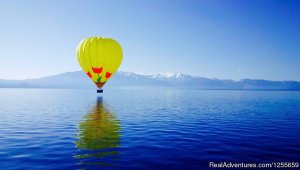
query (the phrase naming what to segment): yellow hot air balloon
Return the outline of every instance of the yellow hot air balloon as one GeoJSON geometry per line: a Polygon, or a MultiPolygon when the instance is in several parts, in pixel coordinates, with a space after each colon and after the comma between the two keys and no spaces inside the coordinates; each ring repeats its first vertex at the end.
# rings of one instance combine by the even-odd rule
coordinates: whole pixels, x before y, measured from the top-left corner
{"type": "MultiPolygon", "coordinates": [[[[122,49],[118,42],[110,38],[98,37],[92,37],[82,40],[78,45],[76,53],[78,61],[80,65],[83,70],[91,79],[95,83],[97,87],[101,89],[103,86],[113,75],[116,72],[122,61],[122,49]]],[[[102,92],[102,90],[100,91],[97,92],[102,92]]]]}

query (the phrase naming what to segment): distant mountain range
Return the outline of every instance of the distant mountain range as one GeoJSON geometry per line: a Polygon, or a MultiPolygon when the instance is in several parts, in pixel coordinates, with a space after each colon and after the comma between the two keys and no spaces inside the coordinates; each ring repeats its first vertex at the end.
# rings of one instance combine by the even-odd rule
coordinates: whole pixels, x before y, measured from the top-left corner
{"type": "MultiPolygon", "coordinates": [[[[160,74],[146,75],[127,72],[117,72],[111,79],[108,83],[108,87],[123,87],[142,86],[165,87],[185,88],[198,89],[225,90],[277,90],[296,91],[300,91],[300,82],[296,81],[275,81],[263,80],[243,79],[238,81],[230,80],[213,79],[201,77],[197,77],[183,74],[160,74]]],[[[49,76],[41,78],[34,79],[18,80],[0,80],[0,88],[95,88],[95,86],[91,80],[81,71],[76,71],[74,72],[69,72],[57,75],[49,76]]]]}

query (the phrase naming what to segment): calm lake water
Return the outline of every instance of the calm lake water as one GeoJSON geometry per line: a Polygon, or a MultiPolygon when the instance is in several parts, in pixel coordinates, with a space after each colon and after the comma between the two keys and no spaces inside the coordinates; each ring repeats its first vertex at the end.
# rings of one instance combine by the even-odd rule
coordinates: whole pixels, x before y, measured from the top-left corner
{"type": "Polygon", "coordinates": [[[230,161],[235,162],[248,162],[252,163],[286,161],[300,161],[300,92],[248,91],[215,91],[193,90],[157,89],[105,89],[103,98],[98,97],[94,90],[33,89],[0,89],[0,169],[133,169],[207,169],[210,162],[230,161]]]}

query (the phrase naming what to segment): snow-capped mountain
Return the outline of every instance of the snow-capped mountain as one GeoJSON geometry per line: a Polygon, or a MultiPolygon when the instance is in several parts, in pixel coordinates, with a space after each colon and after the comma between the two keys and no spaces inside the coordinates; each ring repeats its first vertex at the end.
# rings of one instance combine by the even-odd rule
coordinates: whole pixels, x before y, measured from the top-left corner
{"type": "MultiPolygon", "coordinates": [[[[107,83],[107,87],[115,87],[128,86],[132,87],[137,86],[144,86],[167,87],[185,88],[200,89],[213,89],[218,90],[222,89],[229,90],[293,90],[300,91],[300,82],[294,81],[277,81],[259,80],[243,79],[239,81],[228,80],[212,79],[201,77],[192,76],[184,74],[179,73],[175,74],[171,73],[145,74],[141,74],[135,73],[118,71],[107,83]]],[[[0,87],[5,88],[74,88],[95,88],[95,86],[91,80],[81,71],[76,71],[74,72],[69,72],[57,75],[49,76],[41,78],[34,79],[20,80],[0,80],[0,87]]]]}

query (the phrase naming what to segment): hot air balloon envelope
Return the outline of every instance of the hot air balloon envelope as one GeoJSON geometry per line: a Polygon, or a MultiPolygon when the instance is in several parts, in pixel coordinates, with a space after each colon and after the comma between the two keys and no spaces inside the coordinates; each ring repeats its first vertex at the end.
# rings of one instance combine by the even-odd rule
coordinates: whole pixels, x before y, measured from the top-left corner
{"type": "Polygon", "coordinates": [[[116,72],[122,61],[122,49],[118,42],[114,40],[109,38],[97,37],[91,37],[85,39],[80,42],[77,48],[77,53],[76,51],[78,61],[80,65],[83,70],[91,80],[95,83],[98,88],[102,88],[103,86],[113,75],[116,72]]]}

